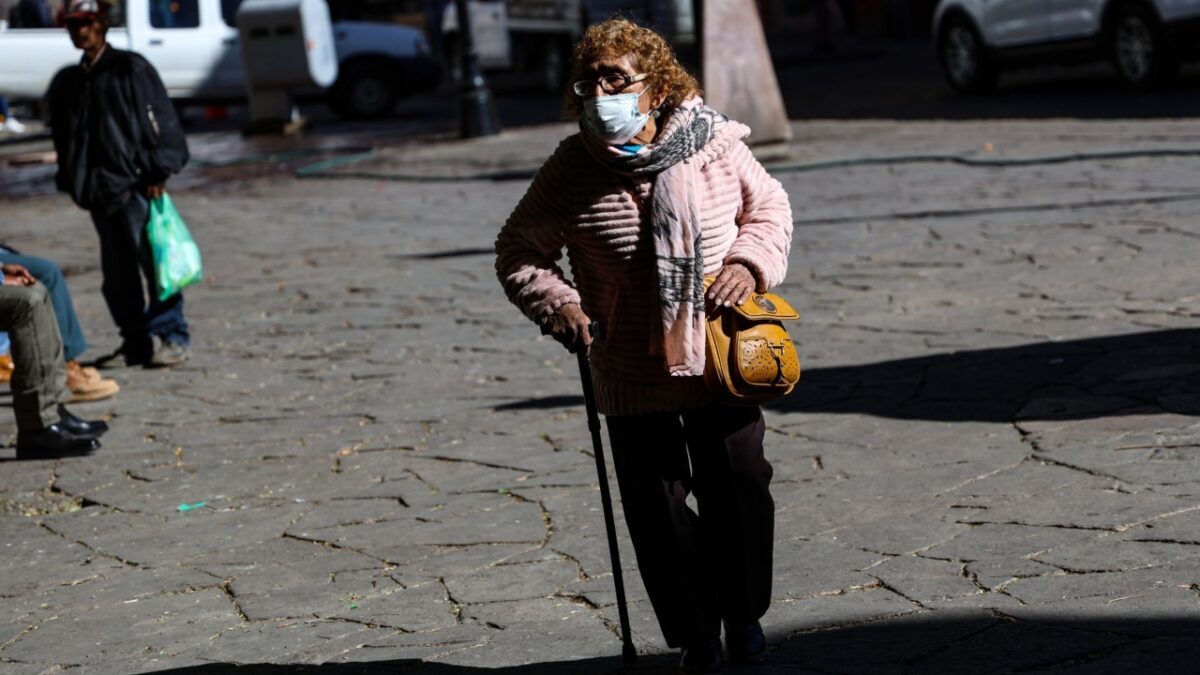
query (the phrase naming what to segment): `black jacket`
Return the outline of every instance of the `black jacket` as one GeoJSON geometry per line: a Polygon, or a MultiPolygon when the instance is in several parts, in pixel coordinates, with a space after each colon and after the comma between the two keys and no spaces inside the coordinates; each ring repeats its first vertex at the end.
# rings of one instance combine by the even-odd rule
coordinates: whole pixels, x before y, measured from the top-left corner
{"type": "Polygon", "coordinates": [[[140,55],[108,46],[91,68],[82,64],[65,68],[53,79],[48,96],[51,128],[58,157],[57,188],[70,194],[81,208],[94,209],[125,200],[129,191],[164,182],[172,174],[182,169],[189,157],[186,139],[174,108],[155,69],[140,55]]]}

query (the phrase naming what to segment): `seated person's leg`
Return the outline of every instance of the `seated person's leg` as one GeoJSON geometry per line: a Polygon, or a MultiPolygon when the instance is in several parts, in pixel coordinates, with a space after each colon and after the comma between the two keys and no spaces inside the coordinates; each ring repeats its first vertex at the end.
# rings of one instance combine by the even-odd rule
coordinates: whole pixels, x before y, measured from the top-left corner
{"type": "Polygon", "coordinates": [[[24,286],[7,284],[0,287],[0,328],[9,334],[14,365],[12,381],[13,404],[18,430],[17,450],[18,458],[38,458],[87,453],[100,446],[93,435],[77,435],[66,429],[66,417],[71,415],[60,405],[68,396],[65,386],[66,375],[62,344],[48,292],[43,285],[24,286]]]}
{"type": "Polygon", "coordinates": [[[6,285],[0,287],[0,325],[10,336],[14,370],[12,376],[13,405],[19,430],[38,430],[58,422],[57,404],[66,400],[65,371],[61,341],[46,289],[41,284],[29,287],[6,285]]]}
{"type": "MultiPolygon", "coordinates": [[[[70,392],[69,402],[77,402],[98,400],[114,396],[120,388],[114,379],[102,378],[95,368],[81,366],[78,361],[79,356],[87,349],[87,343],[77,317],[66,281],[58,265],[49,260],[33,256],[23,255],[0,249],[0,264],[16,263],[25,267],[35,279],[49,291],[63,344],[67,370],[67,386],[70,392]]],[[[0,382],[3,377],[2,367],[0,369],[0,382]]]]}
{"type": "Polygon", "coordinates": [[[61,270],[57,264],[49,260],[32,256],[15,254],[0,250],[0,264],[13,263],[23,265],[38,282],[45,286],[50,294],[63,343],[65,361],[76,361],[87,348],[87,343],[79,323],[68,288],[61,270]]]}

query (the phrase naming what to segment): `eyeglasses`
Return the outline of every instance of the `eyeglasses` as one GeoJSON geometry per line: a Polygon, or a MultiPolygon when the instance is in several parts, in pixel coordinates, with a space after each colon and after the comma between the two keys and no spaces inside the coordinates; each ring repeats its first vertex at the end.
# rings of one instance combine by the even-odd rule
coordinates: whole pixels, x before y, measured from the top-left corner
{"type": "Polygon", "coordinates": [[[606,94],[613,94],[629,86],[634,83],[643,81],[650,76],[647,72],[635,75],[613,74],[603,76],[590,80],[580,80],[573,83],[572,88],[575,94],[581,97],[586,97],[594,92],[597,82],[606,94]]]}

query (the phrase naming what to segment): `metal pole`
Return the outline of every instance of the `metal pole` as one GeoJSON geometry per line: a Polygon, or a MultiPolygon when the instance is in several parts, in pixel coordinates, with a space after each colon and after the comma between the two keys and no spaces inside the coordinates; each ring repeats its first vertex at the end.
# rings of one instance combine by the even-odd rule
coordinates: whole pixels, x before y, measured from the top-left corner
{"type": "Polygon", "coordinates": [[[588,420],[588,426],[591,433],[598,476],[607,537],[609,545],[623,645],[622,656],[625,664],[632,665],[638,657],[632,641],[614,517],[600,431],[601,427],[595,401],[589,362],[586,350],[580,349],[577,354],[588,420]]]}
{"type": "Polygon", "coordinates": [[[500,134],[501,128],[494,99],[487,86],[479,67],[478,52],[474,43],[467,0],[455,0],[455,5],[459,35],[459,50],[461,58],[461,90],[459,96],[459,109],[460,135],[464,138],[470,138],[500,134]]]}

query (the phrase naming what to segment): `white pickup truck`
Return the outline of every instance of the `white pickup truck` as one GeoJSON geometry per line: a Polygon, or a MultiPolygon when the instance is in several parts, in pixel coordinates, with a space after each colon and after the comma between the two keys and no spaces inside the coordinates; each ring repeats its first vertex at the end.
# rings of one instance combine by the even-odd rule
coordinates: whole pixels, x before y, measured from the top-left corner
{"type": "MultiPolygon", "coordinates": [[[[238,101],[246,97],[245,78],[234,20],[241,0],[120,0],[110,15],[109,43],[118,48],[139,52],[156,67],[171,97],[181,103],[238,101]]],[[[422,32],[411,27],[343,21],[333,24],[339,67],[339,77],[326,94],[330,107],[340,115],[357,118],[378,117],[389,113],[400,96],[435,89],[441,74],[422,32]]],[[[62,68],[79,62],[80,55],[63,28],[7,28],[0,31],[0,93],[17,99],[42,99],[54,75],[62,68]]]]}

